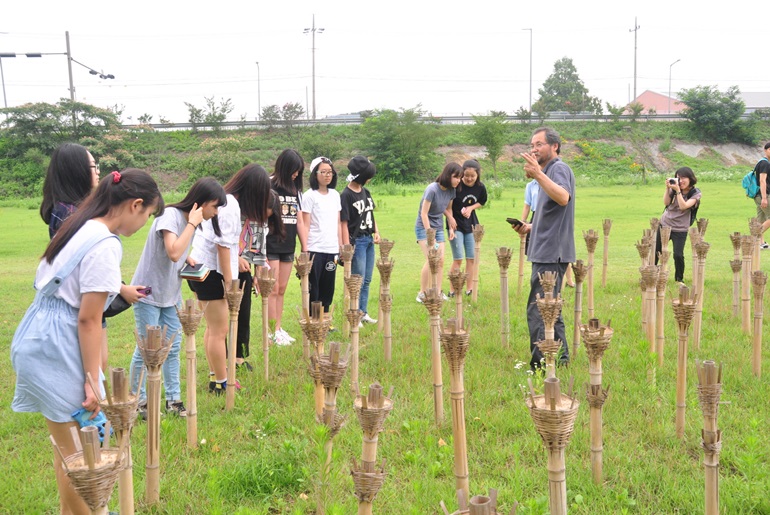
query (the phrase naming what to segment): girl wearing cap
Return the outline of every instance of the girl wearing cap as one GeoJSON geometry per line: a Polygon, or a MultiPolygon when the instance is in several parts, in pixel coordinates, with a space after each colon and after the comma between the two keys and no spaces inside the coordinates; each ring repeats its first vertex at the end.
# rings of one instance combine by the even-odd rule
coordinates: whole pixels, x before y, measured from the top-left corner
{"type": "Polygon", "coordinates": [[[370,317],[367,310],[368,306],[369,286],[371,282],[375,260],[374,245],[379,243],[380,239],[373,213],[375,206],[370,192],[364,187],[367,182],[372,179],[376,172],[375,166],[366,157],[359,155],[351,159],[347,166],[350,173],[348,177],[348,185],[341,194],[341,220],[342,240],[343,244],[354,244],[354,253],[351,264],[351,274],[357,274],[363,276],[363,281],[359,296],[359,310],[364,314],[361,323],[373,324],[378,321],[370,317]]]}
{"type": "Polygon", "coordinates": [[[330,159],[322,156],[311,161],[310,188],[304,193],[301,207],[304,224],[308,228],[307,247],[313,262],[309,276],[310,302],[321,301],[326,313],[333,300],[338,255],[342,240],[342,234],[340,218],[341,206],[340,195],[335,189],[337,181],[337,173],[330,159]]]}

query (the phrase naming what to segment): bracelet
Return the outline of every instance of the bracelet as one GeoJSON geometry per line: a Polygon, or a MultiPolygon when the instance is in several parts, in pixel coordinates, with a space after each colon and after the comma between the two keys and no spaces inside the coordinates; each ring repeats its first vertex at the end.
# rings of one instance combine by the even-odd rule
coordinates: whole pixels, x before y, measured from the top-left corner
{"type": "Polygon", "coordinates": [[[191,222],[188,222],[188,225],[190,225],[194,227],[194,230],[198,228],[199,227],[191,222]]]}

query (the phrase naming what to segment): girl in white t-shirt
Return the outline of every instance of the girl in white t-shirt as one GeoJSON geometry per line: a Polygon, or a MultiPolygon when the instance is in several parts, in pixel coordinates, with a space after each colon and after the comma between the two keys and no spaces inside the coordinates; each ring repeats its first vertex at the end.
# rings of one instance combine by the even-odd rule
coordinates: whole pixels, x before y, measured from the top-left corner
{"type": "MultiPolygon", "coordinates": [[[[16,375],[16,387],[12,408],[18,412],[41,412],[45,418],[48,431],[65,457],[76,453],[70,430],[79,427],[72,414],[81,408],[93,412],[92,419],[100,410],[97,397],[86,378],[88,373],[100,385],[101,368],[102,313],[119,291],[121,283],[120,267],[122,248],[118,235],[129,236],[144,226],[150,215],[162,213],[164,204],[156,183],[145,171],[130,169],[122,173],[113,172],[102,179],[97,188],[64,223],[49,244],[38,267],[35,280],[36,296],[17,329],[11,345],[11,359],[16,375]]],[[[60,455],[54,451],[54,464],[62,513],[90,513],[89,508],[72,487],[63,468],[60,455]]]]}
{"type": "Polygon", "coordinates": [[[330,159],[323,157],[318,157],[311,162],[311,171],[309,181],[311,188],[304,193],[301,207],[305,226],[309,227],[307,239],[307,247],[313,261],[309,277],[309,294],[310,302],[321,301],[324,308],[324,312],[328,312],[334,296],[336,272],[339,250],[342,243],[342,237],[340,217],[341,205],[340,195],[335,189],[337,181],[337,173],[330,159]]]}

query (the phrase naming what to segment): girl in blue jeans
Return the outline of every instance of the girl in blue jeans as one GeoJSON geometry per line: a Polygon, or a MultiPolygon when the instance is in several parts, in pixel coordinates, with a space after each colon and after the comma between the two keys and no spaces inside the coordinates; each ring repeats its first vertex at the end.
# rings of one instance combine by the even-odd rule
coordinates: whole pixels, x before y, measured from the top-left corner
{"type": "MultiPolygon", "coordinates": [[[[214,178],[198,179],[181,202],[167,206],[163,215],[155,219],[150,230],[133,278],[131,283],[149,286],[151,291],[133,305],[137,333],[144,338],[147,325],[161,327],[172,340],[171,348],[162,368],[166,400],[166,410],[186,417],[186,409],[181,399],[180,370],[181,325],[177,313],[177,308],[181,308],[181,290],[182,280],[179,273],[186,263],[194,265],[194,260],[188,256],[194,233],[204,220],[210,220],[218,231],[217,213],[220,206],[226,203],[225,191],[214,178]]],[[[142,356],[137,346],[131,364],[132,391],[137,391],[141,368],[144,364],[142,356]]],[[[140,387],[140,412],[144,415],[146,400],[144,385],[140,387]]]]}
{"type": "Polygon", "coordinates": [[[369,287],[371,282],[375,260],[375,254],[374,245],[379,243],[380,239],[373,213],[375,205],[369,191],[364,187],[367,182],[373,178],[376,172],[375,166],[366,157],[359,155],[350,160],[348,167],[350,174],[348,178],[348,185],[341,194],[341,208],[342,236],[343,244],[354,243],[354,255],[350,264],[352,273],[363,276],[363,281],[359,296],[359,309],[363,314],[361,322],[372,324],[378,321],[368,316],[368,307],[369,287]]]}

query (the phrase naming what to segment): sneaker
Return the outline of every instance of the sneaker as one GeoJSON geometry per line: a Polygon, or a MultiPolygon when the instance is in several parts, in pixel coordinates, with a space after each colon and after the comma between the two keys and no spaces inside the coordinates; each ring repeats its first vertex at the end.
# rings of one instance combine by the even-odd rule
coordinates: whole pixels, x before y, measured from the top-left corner
{"type": "Polygon", "coordinates": [[[236,370],[242,370],[242,369],[248,372],[253,372],[253,367],[248,361],[244,361],[241,363],[236,363],[236,370]]]}
{"type": "Polygon", "coordinates": [[[339,331],[337,327],[332,325],[331,324],[328,331],[331,333],[337,332],[339,331]]]}
{"type": "Polygon", "coordinates": [[[364,325],[363,322],[360,321],[358,325],[358,328],[361,329],[365,326],[364,325]]]}
{"type": "Polygon", "coordinates": [[[425,293],[421,291],[422,292],[419,292],[416,298],[416,301],[419,303],[423,303],[423,302],[425,298],[425,293]]]}
{"type": "Polygon", "coordinates": [[[281,334],[287,340],[291,343],[295,342],[297,340],[291,336],[282,328],[276,331],[276,332],[281,334]]]}
{"type": "Polygon", "coordinates": [[[185,407],[182,401],[171,401],[166,400],[166,411],[177,415],[182,418],[187,417],[187,412],[185,407]]]}
{"type": "Polygon", "coordinates": [[[282,346],[287,346],[291,345],[291,341],[286,338],[280,331],[276,331],[276,332],[273,336],[273,341],[275,345],[282,346]]]}
{"type": "Polygon", "coordinates": [[[764,242],[760,245],[760,249],[764,250],[770,248],[770,245],[766,242],[762,241],[764,242]]]}
{"type": "Polygon", "coordinates": [[[470,290],[466,290],[465,295],[467,296],[471,296],[472,294],[472,289],[468,289],[470,290]]]}
{"type": "Polygon", "coordinates": [[[369,316],[367,312],[362,316],[361,322],[367,324],[375,324],[378,322],[377,319],[374,319],[369,316]]]}
{"type": "Polygon", "coordinates": [[[449,299],[449,298],[442,290],[441,294],[443,302],[444,301],[448,301],[449,299]]]}
{"type": "Polygon", "coordinates": [[[226,380],[220,383],[221,382],[211,381],[209,383],[209,392],[219,396],[226,392],[227,384],[226,380]]]}
{"type": "Polygon", "coordinates": [[[454,291],[450,291],[448,295],[450,299],[455,297],[455,293],[454,291]]]}
{"type": "Polygon", "coordinates": [[[138,404],[137,409],[137,417],[143,420],[147,420],[147,405],[145,401],[144,403],[142,403],[138,404]]]}

